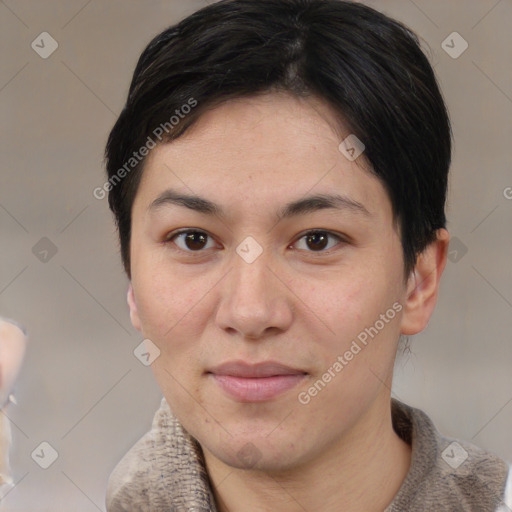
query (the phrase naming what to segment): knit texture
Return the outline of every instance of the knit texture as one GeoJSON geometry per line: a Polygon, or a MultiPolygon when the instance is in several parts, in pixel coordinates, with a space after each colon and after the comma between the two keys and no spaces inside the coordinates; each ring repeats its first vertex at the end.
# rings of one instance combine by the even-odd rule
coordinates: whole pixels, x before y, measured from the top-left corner
{"type": "MultiPolygon", "coordinates": [[[[422,411],[392,398],[391,403],[393,426],[398,435],[412,446],[411,465],[405,480],[392,502],[383,512],[512,512],[512,502],[504,503],[506,483],[510,468],[504,460],[467,442],[444,437],[437,431],[429,417],[422,411]]],[[[151,430],[138,441],[116,466],[109,479],[106,498],[107,512],[218,512],[216,506],[200,446],[185,430],[171,412],[167,403],[163,397],[159,410],[155,414],[151,430]]]]}

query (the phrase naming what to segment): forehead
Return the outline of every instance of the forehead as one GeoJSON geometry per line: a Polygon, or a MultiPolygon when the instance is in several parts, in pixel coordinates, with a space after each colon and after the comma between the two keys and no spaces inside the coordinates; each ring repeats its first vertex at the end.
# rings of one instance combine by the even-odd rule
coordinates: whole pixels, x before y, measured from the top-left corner
{"type": "Polygon", "coordinates": [[[315,194],[338,193],[364,205],[369,212],[384,215],[391,214],[391,206],[381,182],[369,171],[363,155],[351,162],[339,150],[340,143],[349,133],[326,104],[315,98],[298,98],[282,93],[273,93],[262,96],[232,100],[205,112],[182,137],[153,149],[146,161],[138,194],[139,202],[144,202],[146,207],[168,188],[203,197],[207,197],[216,203],[234,207],[257,208],[286,203],[305,195],[315,194]]]}

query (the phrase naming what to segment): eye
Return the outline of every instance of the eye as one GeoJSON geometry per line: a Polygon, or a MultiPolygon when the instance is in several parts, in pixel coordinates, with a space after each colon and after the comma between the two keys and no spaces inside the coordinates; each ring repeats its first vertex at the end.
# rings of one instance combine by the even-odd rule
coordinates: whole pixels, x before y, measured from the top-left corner
{"type": "Polygon", "coordinates": [[[208,246],[207,240],[209,237],[213,244],[213,240],[208,234],[203,231],[195,230],[185,230],[172,234],[166,238],[165,243],[173,242],[176,238],[175,244],[182,250],[188,252],[201,252],[202,249],[208,249],[213,246],[208,246]]]}
{"type": "Polygon", "coordinates": [[[336,243],[329,245],[329,238],[335,239],[339,242],[344,242],[343,238],[330,232],[326,231],[315,230],[307,233],[297,240],[296,244],[303,240],[307,248],[312,250],[308,252],[326,252],[326,250],[330,249],[337,244],[336,243]]]}
{"type": "MultiPolygon", "coordinates": [[[[191,253],[205,252],[202,250],[214,248],[215,244],[212,237],[207,233],[203,231],[192,229],[188,229],[172,233],[165,239],[164,243],[174,243],[180,250],[191,253]]],[[[303,241],[306,247],[298,247],[299,249],[311,252],[326,252],[340,242],[346,242],[342,237],[328,231],[314,230],[306,233],[301,237],[292,245],[296,245],[303,241]]]]}

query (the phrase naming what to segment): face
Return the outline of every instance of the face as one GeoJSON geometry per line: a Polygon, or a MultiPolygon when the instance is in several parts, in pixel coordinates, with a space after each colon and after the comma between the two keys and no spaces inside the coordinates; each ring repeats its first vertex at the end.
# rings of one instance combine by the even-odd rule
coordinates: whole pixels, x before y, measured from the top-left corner
{"type": "Polygon", "coordinates": [[[204,114],[186,135],[154,150],[148,158],[132,212],[130,309],[132,324],[161,351],[151,366],[165,397],[180,422],[210,455],[231,466],[276,470],[294,467],[318,457],[356,432],[363,432],[370,417],[388,407],[393,365],[404,314],[402,304],[406,296],[400,238],[393,225],[391,203],[380,181],[364,168],[364,155],[351,162],[339,151],[340,141],[350,133],[334,133],[336,122],[327,106],[312,98],[306,100],[275,93],[256,98],[233,100],[204,114]],[[177,199],[184,195],[201,197],[205,201],[177,199]],[[328,201],[326,195],[339,197],[328,201]]]}

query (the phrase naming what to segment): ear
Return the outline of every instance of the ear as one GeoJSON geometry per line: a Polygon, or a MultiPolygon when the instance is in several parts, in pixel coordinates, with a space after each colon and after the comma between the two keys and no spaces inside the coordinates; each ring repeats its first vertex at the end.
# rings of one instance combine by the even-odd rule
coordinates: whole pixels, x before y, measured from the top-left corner
{"type": "Polygon", "coordinates": [[[131,282],[130,282],[128,291],[127,296],[127,302],[129,306],[130,312],[130,316],[131,322],[135,329],[141,332],[141,324],[138,312],[133,289],[131,282]]]}
{"type": "Polygon", "coordinates": [[[419,333],[426,327],[435,307],[437,301],[440,279],[446,264],[448,246],[450,235],[446,229],[438,229],[437,234],[437,239],[433,242],[419,255],[414,269],[407,282],[407,292],[401,324],[401,335],[411,335],[419,333]]]}

